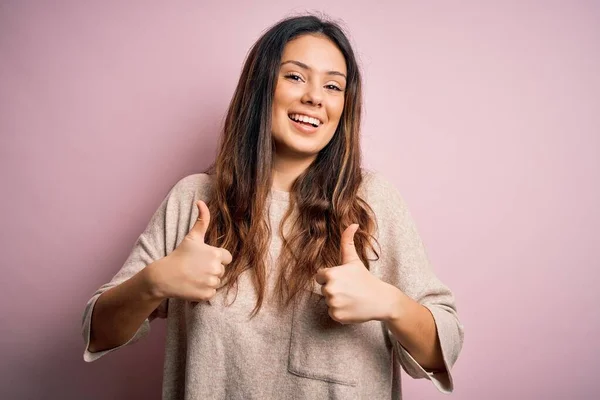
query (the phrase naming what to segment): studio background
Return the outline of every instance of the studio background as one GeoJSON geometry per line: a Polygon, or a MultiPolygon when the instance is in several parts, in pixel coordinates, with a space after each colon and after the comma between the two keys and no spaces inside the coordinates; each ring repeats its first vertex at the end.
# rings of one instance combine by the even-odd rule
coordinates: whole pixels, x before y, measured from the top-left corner
{"type": "MultiPolygon", "coordinates": [[[[160,399],[165,321],[155,321],[148,339],[87,365],[82,360],[81,316],[88,298],[119,269],[166,193],[181,177],[204,170],[214,158],[217,136],[247,52],[262,31],[282,17],[317,10],[344,21],[358,54],[365,82],[364,165],[381,172],[399,188],[414,216],[436,273],[454,292],[466,332],[464,349],[454,369],[455,400],[536,399],[591,399],[597,397],[600,329],[599,295],[600,157],[600,3],[591,1],[360,1],[126,1],[0,1],[0,121],[1,233],[0,308],[0,399],[160,399]]],[[[442,399],[431,383],[403,376],[405,399],[442,399]]]]}

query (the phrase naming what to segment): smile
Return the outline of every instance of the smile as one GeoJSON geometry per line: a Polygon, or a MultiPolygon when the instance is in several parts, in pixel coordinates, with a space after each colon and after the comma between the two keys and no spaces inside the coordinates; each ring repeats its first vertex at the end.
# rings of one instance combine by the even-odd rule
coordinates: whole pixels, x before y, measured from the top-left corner
{"type": "Polygon", "coordinates": [[[291,118],[289,118],[291,124],[293,129],[298,132],[305,135],[312,135],[316,133],[319,129],[319,126],[316,124],[309,123],[301,121],[297,121],[291,118]]]}
{"type": "Polygon", "coordinates": [[[299,123],[297,124],[301,124],[314,127],[314,128],[318,128],[322,123],[319,119],[301,114],[289,114],[288,117],[293,121],[299,123]]]}

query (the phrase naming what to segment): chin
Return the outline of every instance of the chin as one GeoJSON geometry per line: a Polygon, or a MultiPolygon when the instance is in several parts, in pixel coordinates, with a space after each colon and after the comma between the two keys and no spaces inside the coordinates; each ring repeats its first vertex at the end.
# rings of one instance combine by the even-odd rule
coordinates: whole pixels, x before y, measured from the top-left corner
{"type": "Polygon", "coordinates": [[[303,159],[314,158],[318,155],[319,151],[314,149],[294,148],[287,148],[287,149],[286,153],[295,158],[299,159],[303,159]]]}
{"type": "Polygon", "coordinates": [[[302,146],[297,143],[291,144],[283,142],[284,143],[276,143],[276,151],[281,155],[291,158],[297,159],[301,159],[314,158],[319,153],[320,149],[315,147],[314,145],[310,146],[302,146]]]}

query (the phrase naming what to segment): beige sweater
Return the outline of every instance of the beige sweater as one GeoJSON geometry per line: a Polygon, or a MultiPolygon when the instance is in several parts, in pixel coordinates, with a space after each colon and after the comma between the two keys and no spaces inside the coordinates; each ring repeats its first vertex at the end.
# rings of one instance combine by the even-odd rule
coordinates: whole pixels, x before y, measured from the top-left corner
{"type": "MultiPolygon", "coordinates": [[[[324,301],[305,300],[282,315],[277,312],[274,305],[267,303],[252,320],[248,317],[255,304],[256,296],[248,272],[241,275],[237,300],[228,308],[224,303],[224,295],[221,291],[211,303],[200,303],[194,307],[182,300],[172,299],[163,302],[125,346],[148,334],[150,321],[157,317],[167,318],[166,353],[163,382],[163,399],[244,399],[401,399],[401,367],[412,377],[429,379],[442,392],[452,392],[453,385],[450,373],[428,373],[398,343],[382,322],[374,321],[359,324],[341,325],[330,318],[324,301]]],[[[405,204],[396,189],[378,173],[366,172],[361,194],[375,212],[378,225],[377,237],[381,246],[380,259],[372,263],[371,272],[380,279],[396,286],[409,296],[429,308],[434,316],[446,367],[450,371],[463,345],[463,328],[458,319],[453,294],[435,275],[429,264],[426,252],[405,204]]],[[[204,174],[194,174],[181,179],[170,191],[135,244],[126,262],[110,282],[100,287],[87,304],[83,318],[83,334],[86,345],[84,361],[93,361],[116,349],[93,353],[88,351],[92,310],[99,295],[108,289],[121,283],[154,261],[164,257],[175,249],[195,222],[198,212],[194,202],[209,199],[212,178],[204,174]]],[[[269,217],[273,233],[270,251],[271,260],[277,259],[281,246],[278,231],[279,223],[289,205],[289,193],[273,190],[270,197],[269,217]]],[[[269,273],[268,289],[273,290],[275,274],[269,273]]]]}

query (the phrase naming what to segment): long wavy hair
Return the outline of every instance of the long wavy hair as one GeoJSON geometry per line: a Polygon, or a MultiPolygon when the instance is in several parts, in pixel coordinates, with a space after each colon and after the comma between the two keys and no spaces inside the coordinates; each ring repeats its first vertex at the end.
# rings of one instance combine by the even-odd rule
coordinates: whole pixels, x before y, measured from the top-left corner
{"type": "Polygon", "coordinates": [[[281,306],[287,306],[306,289],[310,290],[317,268],[341,265],[340,241],[343,230],[354,222],[360,226],[354,237],[356,250],[362,262],[369,268],[368,250],[378,258],[378,253],[372,244],[377,242],[373,234],[376,228],[372,208],[357,194],[362,183],[361,154],[359,138],[362,101],[361,77],[355,56],[348,39],[338,24],[312,15],[286,18],[267,30],[250,49],[226,116],[215,162],[206,172],[213,176],[213,192],[208,204],[211,214],[211,222],[206,235],[207,244],[227,248],[233,256],[233,262],[226,267],[222,288],[230,289],[236,286],[238,277],[250,268],[258,300],[251,316],[260,310],[265,299],[267,270],[265,257],[269,252],[271,229],[268,222],[267,206],[272,185],[272,171],[274,148],[272,136],[272,104],[279,73],[282,54],[287,42],[306,34],[321,35],[332,41],[342,51],[347,67],[347,81],[343,113],[338,126],[330,142],[320,151],[315,160],[294,182],[290,194],[290,206],[281,223],[279,231],[282,237],[282,249],[277,263],[279,272],[275,293],[281,306]],[[283,236],[283,227],[293,214],[291,228],[283,236]]]}

